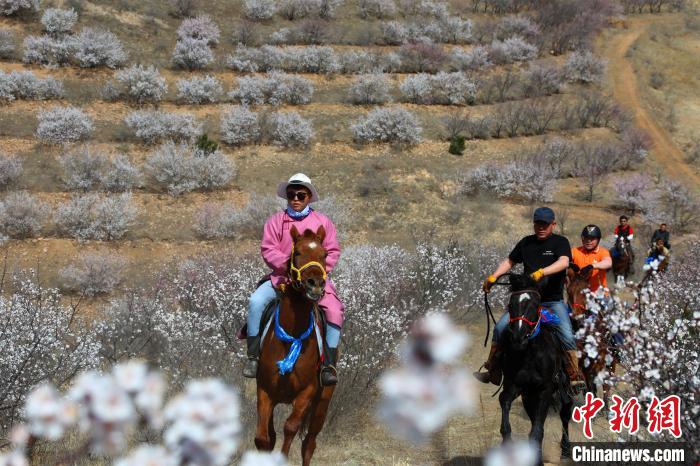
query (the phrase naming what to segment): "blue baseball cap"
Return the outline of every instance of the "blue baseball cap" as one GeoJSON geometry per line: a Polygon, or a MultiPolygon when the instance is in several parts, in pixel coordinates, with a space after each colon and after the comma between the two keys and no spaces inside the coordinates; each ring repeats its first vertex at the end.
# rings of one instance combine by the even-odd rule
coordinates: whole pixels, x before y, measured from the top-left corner
{"type": "Polygon", "coordinates": [[[549,224],[555,221],[555,215],[553,210],[547,207],[541,207],[534,210],[533,221],[536,222],[545,222],[549,224]]]}

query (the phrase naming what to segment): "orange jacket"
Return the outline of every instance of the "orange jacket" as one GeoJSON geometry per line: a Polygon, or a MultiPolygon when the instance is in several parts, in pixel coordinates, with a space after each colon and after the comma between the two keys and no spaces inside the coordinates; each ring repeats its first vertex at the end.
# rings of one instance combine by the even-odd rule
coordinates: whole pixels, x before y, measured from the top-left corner
{"type": "MultiPolygon", "coordinates": [[[[581,268],[588,266],[601,261],[607,257],[610,257],[610,253],[606,248],[599,246],[592,251],[588,251],[582,246],[572,249],[572,259],[574,264],[581,268]]],[[[589,281],[590,291],[596,291],[600,286],[607,287],[606,270],[593,269],[589,281]]]]}

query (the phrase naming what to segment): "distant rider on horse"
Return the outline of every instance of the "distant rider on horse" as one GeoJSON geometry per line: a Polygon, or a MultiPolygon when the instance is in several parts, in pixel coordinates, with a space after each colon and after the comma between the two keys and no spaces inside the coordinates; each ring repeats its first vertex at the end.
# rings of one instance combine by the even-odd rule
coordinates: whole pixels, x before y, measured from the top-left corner
{"type": "MultiPolygon", "coordinates": [[[[330,273],[340,258],[340,248],[336,235],[336,228],[329,218],[311,208],[310,204],[319,200],[317,190],[306,175],[299,173],[292,176],[289,180],[278,185],[277,195],[287,200],[287,208],[274,214],[265,222],[261,250],[264,261],[273,270],[261,282],[250,298],[247,322],[247,334],[248,360],[243,371],[244,377],[255,378],[257,373],[261,337],[259,330],[262,315],[267,306],[290,281],[288,270],[293,243],[290,231],[293,225],[301,233],[308,229],[316,232],[320,225],[324,227],[326,233],[322,246],[327,250],[326,265],[326,273],[330,273]]],[[[318,303],[323,310],[327,321],[325,332],[328,351],[324,354],[321,373],[321,382],[324,386],[335,385],[338,379],[335,366],[337,357],[337,350],[344,317],[344,306],[340,301],[332,281],[328,279],[325,284],[325,293],[318,303]]]]}
{"type": "Polygon", "coordinates": [[[572,249],[572,263],[579,267],[581,273],[584,274],[591,270],[589,281],[589,288],[591,292],[595,292],[600,287],[607,288],[606,271],[612,267],[612,259],[609,251],[604,247],[599,244],[602,237],[601,229],[597,225],[590,224],[583,228],[581,235],[582,246],[572,249]]]}
{"type": "MultiPolygon", "coordinates": [[[[498,278],[509,271],[515,264],[523,263],[525,273],[529,274],[537,283],[547,276],[547,281],[541,288],[541,306],[555,312],[561,322],[555,330],[566,353],[566,368],[572,387],[576,390],[585,384],[578,370],[578,360],[576,344],[568,312],[568,308],[563,299],[563,290],[566,273],[571,257],[571,247],[569,241],[564,237],[553,233],[556,224],[554,211],[546,206],[535,210],[533,220],[535,234],[524,237],[516,245],[507,258],[500,263],[495,272],[486,279],[483,285],[484,292],[488,293],[498,278]]],[[[484,366],[487,372],[475,372],[474,375],[480,382],[501,385],[502,371],[499,360],[499,341],[509,322],[509,314],[507,310],[495,326],[490,354],[484,366]]]]}
{"type": "Polygon", "coordinates": [[[646,263],[648,264],[655,260],[661,262],[665,259],[668,259],[670,252],[668,248],[664,244],[663,238],[658,238],[655,243],[647,252],[647,258],[646,263]]]}
{"type": "MultiPolygon", "coordinates": [[[[616,242],[613,252],[614,255],[619,256],[620,252],[618,248],[618,241],[623,241],[625,246],[628,250],[631,263],[634,263],[634,253],[631,244],[634,234],[633,228],[629,223],[628,217],[622,214],[619,218],[619,223],[614,230],[614,238],[616,242]]],[[[631,268],[631,273],[633,273],[635,269],[631,268]]]]}
{"type": "Polygon", "coordinates": [[[661,223],[659,229],[655,230],[652,236],[650,243],[650,247],[654,247],[656,244],[658,239],[662,239],[664,247],[670,250],[671,246],[669,240],[670,242],[670,233],[667,228],[667,223],[661,223]]]}

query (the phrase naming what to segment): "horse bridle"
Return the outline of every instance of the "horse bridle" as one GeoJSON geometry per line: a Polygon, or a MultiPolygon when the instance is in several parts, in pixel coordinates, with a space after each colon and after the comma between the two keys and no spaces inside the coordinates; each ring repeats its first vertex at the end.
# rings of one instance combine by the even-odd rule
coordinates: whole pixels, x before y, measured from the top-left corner
{"type": "MultiPolygon", "coordinates": [[[[521,321],[526,323],[531,329],[528,335],[528,339],[540,322],[542,315],[541,313],[542,307],[538,305],[538,317],[537,321],[533,322],[523,316],[513,317],[509,317],[509,324],[514,322],[521,321]]],[[[510,298],[515,295],[519,294],[530,293],[535,293],[541,299],[539,291],[535,289],[526,289],[510,293],[510,298]]]]}
{"type": "Polygon", "coordinates": [[[324,266],[320,263],[316,261],[310,261],[297,268],[294,262],[295,244],[292,244],[292,247],[290,263],[290,277],[292,285],[295,289],[299,289],[302,285],[302,279],[301,275],[302,271],[310,267],[317,267],[321,269],[323,276],[324,283],[327,278],[327,273],[324,266]],[[292,275],[296,273],[296,278],[292,275]]]}
{"type": "MultiPolygon", "coordinates": [[[[484,293],[484,305],[486,313],[487,330],[484,343],[484,347],[486,347],[488,343],[488,339],[490,334],[490,330],[491,322],[493,322],[495,328],[496,322],[491,306],[488,299],[488,293],[484,293]]],[[[508,286],[511,284],[498,281],[503,277],[509,277],[513,274],[509,272],[498,277],[495,282],[493,282],[492,286],[498,285],[501,286],[508,286]]],[[[533,292],[540,296],[539,291],[532,289],[528,289],[524,290],[520,290],[515,292],[511,292],[509,296],[526,292],[533,292]]],[[[522,320],[529,323],[531,322],[523,317],[521,318],[516,318],[516,320],[522,320]]]]}

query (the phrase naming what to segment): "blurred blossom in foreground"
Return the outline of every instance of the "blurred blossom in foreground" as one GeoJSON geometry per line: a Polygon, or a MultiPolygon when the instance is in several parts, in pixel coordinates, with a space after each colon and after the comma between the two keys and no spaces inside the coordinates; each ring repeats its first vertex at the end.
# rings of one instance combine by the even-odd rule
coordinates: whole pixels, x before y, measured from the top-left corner
{"type": "Polygon", "coordinates": [[[487,452],[484,458],[484,466],[533,466],[537,463],[538,451],[536,446],[527,441],[512,441],[492,449],[487,452]]]}
{"type": "Polygon", "coordinates": [[[239,402],[237,392],[227,386],[219,379],[205,379],[190,382],[183,392],[170,401],[165,409],[165,420],[169,425],[164,434],[164,442],[175,454],[179,464],[218,465],[226,465],[236,450],[241,426],[239,418],[239,402]]]}
{"type": "Polygon", "coordinates": [[[282,453],[278,451],[272,452],[247,451],[243,456],[241,462],[241,466],[286,466],[287,463],[286,459],[282,453]]]}
{"type": "Polygon", "coordinates": [[[161,446],[157,446],[143,445],[131,452],[128,456],[115,461],[114,466],[177,466],[178,464],[172,456],[161,446]]]}
{"type": "Polygon", "coordinates": [[[0,466],[29,466],[29,464],[23,453],[20,451],[14,451],[4,454],[0,454],[0,466]]]}
{"type": "Polygon", "coordinates": [[[378,418],[388,426],[391,432],[403,437],[414,443],[422,443],[441,428],[453,414],[470,412],[473,402],[473,389],[470,378],[465,370],[452,367],[459,359],[468,345],[468,335],[456,327],[446,314],[436,313],[427,316],[415,323],[410,335],[402,345],[402,365],[397,369],[386,371],[379,381],[382,397],[377,414],[378,418]]]}

